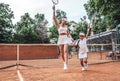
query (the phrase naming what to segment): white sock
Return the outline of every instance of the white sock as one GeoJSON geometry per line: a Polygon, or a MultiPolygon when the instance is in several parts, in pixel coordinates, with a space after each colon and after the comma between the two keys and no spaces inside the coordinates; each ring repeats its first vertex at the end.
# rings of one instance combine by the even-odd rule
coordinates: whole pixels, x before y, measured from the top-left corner
{"type": "Polygon", "coordinates": [[[66,62],[64,62],[64,65],[66,65],[66,62]]]}

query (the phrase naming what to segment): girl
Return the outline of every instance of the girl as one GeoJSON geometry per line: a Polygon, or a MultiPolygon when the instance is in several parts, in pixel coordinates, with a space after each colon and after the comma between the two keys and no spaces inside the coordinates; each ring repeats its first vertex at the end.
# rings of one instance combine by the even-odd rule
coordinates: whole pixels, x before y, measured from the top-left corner
{"type": "Polygon", "coordinates": [[[87,41],[88,35],[90,31],[90,25],[88,25],[88,30],[86,35],[86,37],[84,33],[80,33],[79,36],[78,44],[79,48],[78,57],[80,59],[80,63],[82,67],[82,69],[83,71],[87,69],[88,64],[87,63],[87,58],[88,60],[87,55],[88,50],[87,45],[87,41]]]}
{"type": "Polygon", "coordinates": [[[67,26],[66,26],[67,19],[66,18],[62,18],[60,25],[58,22],[55,15],[55,6],[53,6],[53,19],[58,30],[59,33],[58,44],[60,49],[60,53],[62,55],[62,58],[64,63],[64,68],[65,70],[68,68],[67,65],[68,65],[68,45],[69,43],[72,43],[73,39],[71,36],[67,26]],[[69,39],[69,38],[71,38],[69,39]],[[70,40],[71,39],[71,40],[70,40]]]}

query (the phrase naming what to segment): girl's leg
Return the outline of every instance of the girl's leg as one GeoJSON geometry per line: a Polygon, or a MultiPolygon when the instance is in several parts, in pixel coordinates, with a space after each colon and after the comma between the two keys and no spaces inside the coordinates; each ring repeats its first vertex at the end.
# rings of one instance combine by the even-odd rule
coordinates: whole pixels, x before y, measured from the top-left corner
{"type": "Polygon", "coordinates": [[[64,45],[59,45],[60,51],[60,55],[61,55],[64,62],[65,62],[64,53],[64,45]]]}
{"type": "Polygon", "coordinates": [[[83,68],[84,66],[83,59],[80,59],[80,63],[83,68]]]}
{"type": "Polygon", "coordinates": [[[84,63],[87,64],[88,63],[87,59],[89,58],[85,58],[84,63]]]}
{"type": "MultiPolygon", "coordinates": [[[[87,62],[88,58],[88,54],[87,56],[84,60],[84,65],[86,70],[88,66],[88,60],[87,62]]],[[[87,54],[87,53],[86,52],[86,54],[87,54]]]]}
{"type": "Polygon", "coordinates": [[[80,59],[80,63],[82,67],[82,71],[86,70],[86,68],[85,68],[83,59],[80,59]]]}
{"type": "Polygon", "coordinates": [[[86,64],[88,63],[87,59],[88,61],[88,54],[84,61],[85,65],[86,64]]]}
{"type": "Polygon", "coordinates": [[[86,70],[88,66],[88,62],[87,59],[89,58],[85,58],[84,65],[84,66],[86,70]]]}

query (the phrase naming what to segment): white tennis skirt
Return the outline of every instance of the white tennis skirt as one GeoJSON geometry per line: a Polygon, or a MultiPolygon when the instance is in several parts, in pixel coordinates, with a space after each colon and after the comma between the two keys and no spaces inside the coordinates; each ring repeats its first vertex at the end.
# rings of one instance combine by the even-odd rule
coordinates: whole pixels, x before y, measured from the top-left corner
{"type": "Polygon", "coordinates": [[[87,53],[79,53],[78,55],[79,59],[86,58],[88,57],[87,53]]]}
{"type": "Polygon", "coordinates": [[[62,44],[71,44],[72,42],[72,40],[66,35],[59,35],[58,42],[57,44],[59,45],[62,44]]]}

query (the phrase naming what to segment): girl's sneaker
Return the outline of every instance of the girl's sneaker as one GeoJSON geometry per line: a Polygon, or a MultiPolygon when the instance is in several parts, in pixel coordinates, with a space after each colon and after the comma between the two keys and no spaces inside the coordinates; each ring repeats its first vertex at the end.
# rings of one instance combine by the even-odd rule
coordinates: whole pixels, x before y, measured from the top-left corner
{"type": "Polygon", "coordinates": [[[85,71],[87,69],[84,67],[82,67],[82,71],[85,71]]]}
{"type": "Polygon", "coordinates": [[[84,65],[85,70],[86,69],[88,68],[88,64],[86,62],[84,65]]]}

